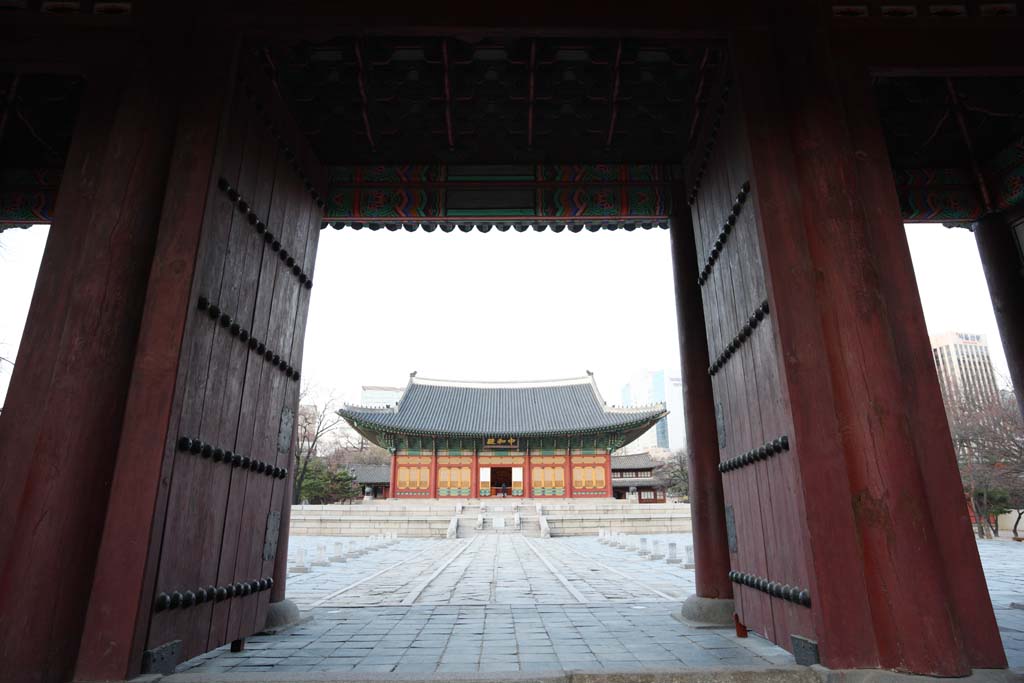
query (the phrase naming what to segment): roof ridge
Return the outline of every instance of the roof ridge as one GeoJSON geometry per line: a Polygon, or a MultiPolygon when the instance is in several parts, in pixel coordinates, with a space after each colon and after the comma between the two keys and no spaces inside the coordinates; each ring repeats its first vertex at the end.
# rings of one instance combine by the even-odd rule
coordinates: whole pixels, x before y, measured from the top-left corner
{"type": "Polygon", "coordinates": [[[411,376],[411,383],[416,384],[434,386],[451,386],[472,388],[476,387],[489,388],[540,386],[561,386],[588,383],[592,381],[592,375],[552,379],[518,380],[462,380],[435,378],[428,378],[416,376],[411,376]]]}
{"type": "Polygon", "coordinates": [[[344,403],[341,408],[336,411],[337,413],[354,411],[367,412],[393,413],[397,412],[398,408],[397,404],[393,405],[389,404],[384,406],[355,404],[344,403]]]}

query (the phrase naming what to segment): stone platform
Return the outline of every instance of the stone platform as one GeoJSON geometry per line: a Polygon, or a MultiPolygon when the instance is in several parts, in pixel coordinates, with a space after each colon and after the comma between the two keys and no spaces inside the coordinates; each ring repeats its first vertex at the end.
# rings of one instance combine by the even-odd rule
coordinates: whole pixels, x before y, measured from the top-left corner
{"type": "Polygon", "coordinates": [[[689,505],[673,503],[640,504],[617,500],[519,499],[463,499],[411,501],[394,499],[364,503],[328,505],[298,505],[291,508],[291,536],[332,536],[355,537],[396,534],[404,538],[446,538],[455,519],[456,537],[470,537],[474,531],[495,530],[500,517],[504,531],[515,529],[528,536],[563,536],[596,535],[600,529],[633,534],[685,533],[692,529],[689,505]],[[521,523],[517,526],[513,523],[517,514],[521,523]]]}

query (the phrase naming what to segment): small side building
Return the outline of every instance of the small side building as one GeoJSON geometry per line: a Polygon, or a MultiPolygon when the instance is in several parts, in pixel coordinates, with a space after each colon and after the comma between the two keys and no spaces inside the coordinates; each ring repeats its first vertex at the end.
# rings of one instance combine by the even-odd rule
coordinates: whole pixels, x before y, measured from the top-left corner
{"type": "Polygon", "coordinates": [[[662,503],[666,501],[666,489],[656,478],[654,474],[657,463],[648,453],[644,453],[613,456],[611,460],[611,477],[613,496],[617,499],[628,499],[634,492],[638,503],[662,503]]]}
{"type": "Polygon", "coordinates": [[[386,465],[358,464],[347,465],[348,469],[358,483],[360,494],[365,496],[369,487],[373,499],[386,499],[390,497],[390,467],[386,465]]]}

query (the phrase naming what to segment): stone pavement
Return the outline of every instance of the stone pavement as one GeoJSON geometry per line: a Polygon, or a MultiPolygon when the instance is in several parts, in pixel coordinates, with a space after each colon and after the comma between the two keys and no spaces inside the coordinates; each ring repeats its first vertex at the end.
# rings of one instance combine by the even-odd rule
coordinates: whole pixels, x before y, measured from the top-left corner
{"type": "Polygon", "coordinates": [[[981,557],[997,622],[1010,667],[1014,669],[1024,669],[1024,543],[1017,543],[1005,540],[999,541],[979,541],[979,553],[981,557]],[[1020,606],[1016,608],[1011,607],[1012,602],[1020,606]]]}
{"type": "MultiPolygon", "coordinates": [[[[510,535],[485,535],[459,540],[405,539],[343,562],[289,575],[288,596],[314,619],[281,635],[252,637],[241,654],[222,648],[179,666],[179,673],[228,673],[287,674],[295,672],[334,672],[350,675],[418,674],[436,676],[474,673],[592,671],[618,672],[732,666],[777,667],[794,665],[791,654],[758,637],[736,638],[732,630],[700,630],[681,623],[671,616],[694,586],[693,570],[641,557],[634,552],[604,546],[592,537],[541,539],[510,535]]],[[[1011,668],[1024,666],[1024,610],[1010,608],[1010,602],[1024,603],[1024,545],[995,541],[979,544],[1011,668]]],[[[337,538],[294,537],[291,552],[303,546],[314,560],[318,544],[327,544],[330,555],[337,538]]],[[[673,540],[682,548],[691,541],[688,534],[656,537],[663,543],[673,540]]]]}
{"type": "MultiPolygon", "coordinates": [[[[545,539],[493,534],[458,540],[407,539],[389,547],[374,550],[364,556],[302,574],[291,574],[288,579],[288,596],[303,610],[315,607],[370,606],[421,604],[587,604],[595,602],[681,601],[694,591],[694,571],[662,561],[645,560],[634,553],[603,546],[591,537],[545,539]],[[426,585],[422,585],[450,559],[450,563],[426,585]],[[373,580],[358,583],[373,575],[373,580]]],[[[293,551],[301,547],[307,548],[307,557],[316,557],[315,547],[326,540],[318,537],[295,538],[293,551]]],[[[673,537],[681,547],[692,542],[688,534],[673,537]]],[[[329,551],[336,540],[329,539],[329,551]]]]}

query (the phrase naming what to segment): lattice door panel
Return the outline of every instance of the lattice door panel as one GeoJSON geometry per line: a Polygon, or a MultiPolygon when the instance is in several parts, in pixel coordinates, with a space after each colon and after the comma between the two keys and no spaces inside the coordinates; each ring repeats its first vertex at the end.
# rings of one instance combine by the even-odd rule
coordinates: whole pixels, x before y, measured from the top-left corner
{"type": "Polygon", "coordinates": [[[690,172],[690,199],[700,271],[699,285],[704,303],[715,405],[731,559],[737,613],[743,624],[788,649],[794,648],[793,636],[814,640],[806,551],[795,458],[797,445],[791,435],[791,419],[780,386],[778,348],[763,263],[758,220],[746,140],[734,96],[724,84],[711,107],[713,118],[698,146],[698,157],[704,160],[690,172]]]}
{"type": "Polygon", "coordinates": [[[308,174],[321,174],[302,142],[262,71],[244,58],[229,106],[222,120],[215,163],[216,175],[210,182],[183,346],[166,456],[172,463],[147,643],[151,658],[169,646],[180,661],[256,632],[263,626],[271,588],[281,510],[289,486],[291,451],[298,398],[303,338],[323,204],[308,174]]]}

